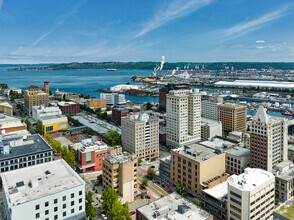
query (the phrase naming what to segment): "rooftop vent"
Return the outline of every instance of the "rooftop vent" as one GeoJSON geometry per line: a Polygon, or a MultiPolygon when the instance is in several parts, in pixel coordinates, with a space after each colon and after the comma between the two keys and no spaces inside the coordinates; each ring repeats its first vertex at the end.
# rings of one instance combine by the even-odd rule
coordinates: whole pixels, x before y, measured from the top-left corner
{"type": "Polygon", "coordinates": [[[45,172],[46,175],[48,175],[52,173],[48,170],[46,171],[45,172]]]}
{"type": "Polygon", "coordinates": [[[19,187],[17,188],[24,186],[24,182],[22,181],[16,183],[16,187],[19,187]]]}

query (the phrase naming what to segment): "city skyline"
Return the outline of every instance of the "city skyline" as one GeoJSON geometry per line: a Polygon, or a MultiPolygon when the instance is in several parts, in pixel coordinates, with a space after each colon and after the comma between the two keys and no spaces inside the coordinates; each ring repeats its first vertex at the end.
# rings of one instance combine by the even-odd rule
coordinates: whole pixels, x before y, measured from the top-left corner
{"type": "Polygon", "coordinates": [[[92,62],[115,61],[160,61],[162,56],[166,56],[166,62],[222,62],[255,61],[264,62],[279,61],[288,62],[293,61],[294,53],[293,30],[293,5],[290,0],[279,2],[272,0],[261,0],[254,2],[247,0],[230,1],[226,0],[201,0],[143,1],[104,1],[82,0],[74,2],[68,0],[43,2],[32,0],[28,2],[0,0],[0,26],[3,30],[0,43],[1,48],[0,59],[0,64],[35,63],[92,62]]]}

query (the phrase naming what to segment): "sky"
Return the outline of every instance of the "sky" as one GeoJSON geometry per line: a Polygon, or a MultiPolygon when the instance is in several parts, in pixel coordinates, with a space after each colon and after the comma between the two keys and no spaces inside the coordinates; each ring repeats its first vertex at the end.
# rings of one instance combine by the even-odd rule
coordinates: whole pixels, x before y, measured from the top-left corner
{"type": "Polygon", "coordinates": [[[0,0],[0,64],[62,63],[77,62],[130,61],[161,61],[161,57],[165,56],[165,62],[294,62],[294,0],[288,0],[147,0],[16,0],[0,0]]]}

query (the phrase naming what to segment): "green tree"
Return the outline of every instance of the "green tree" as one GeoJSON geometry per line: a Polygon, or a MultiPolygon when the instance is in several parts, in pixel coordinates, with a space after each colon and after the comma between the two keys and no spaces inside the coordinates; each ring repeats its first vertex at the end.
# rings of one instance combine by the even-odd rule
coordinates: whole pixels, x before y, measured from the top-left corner
{"type": "Polygon", "coordinates": [[[113,122],[116,124],[114,125],[119,126],[120,124],[118,120],[117,120],[113,122]]]}
{"type": "Polygon", "coordinates": [[[103,191],[102,196],[102,211],[106,213],[106,214],[110,214],[113,207],[113,205],[117,200],[118,202],[118,195],[116,191],[112,188],[108,188],[108,189],[103,191]]]}
{"type": "Polygon", "coordinates": [[[156,177],[156,173],[154,169],[150,167],[149,167],[147,171],[147,173],[151,179],[154,179],[156,177]]]}
{"type": "Polygon", "coordinates": [[[98,184],[101,184],[102,182],[102,174],[101,174],[97,176],[97,180],[98,184]]]}
{"type": "Polygon", "coordinates": [[[107,132],[106,135],[107,139],[108,139],[110,144],[112,145],[110,146],[121,145],[121,137],[117,131],[116,131],[111,130],[107,132]]]}
{"type": "Polygon", "coordinates": [[[139,165],[140,164],[143,162],[142,158],[139,158],[138,161],[139,165]]]}
{"type": "Polygon", "coordinates": [[[38,133],[43,134],[43,126],[41,121],[39,119],[36,124],[36,129],[38,133]]]}
{"type": "Polygon", "coordinates": [[[96,210],[95,209],[95,208],[92,203],[93,203],[93,199],[92,197],[93,193],[90,191],[85,195],[86,205],[85,209],[86,213],[86,216],[90,217],[88,218],[92,220],[97,214],[96,210]]]}
{"type": "Polygon", "coordinates": [[[199,206],[201,205],[200,199],[199,201],[196,197],[191,200],[194,204],[195,204],[199,206]]]}
{"type": "Polygon", "coordinates": [[[141,187],[142,185],[145,189],[148,185],[148,180],[144,178],[141,183],[141,187]]]}
{"type": "Polygon", "coordinates": [[[106,110],[107,111],[111,111],[111,107],[107,107],[106,110]]]}
{"type": "Polygon", "coordinates": [[[28,131],[29,130],[31,129],[31,123],[27,118],[24,122],[26,123],[28,131]]]}
{"type": "Polygon", "coordinates": [[[153,109],[152,108],[151,102],[150,104],[149,101],[146,105],[146,109],[149,110],[153,109]]]}
{"type": "Polygon", "coordinates": [[[186,193],[186,192],[182,186],[180,186],[182,185],[178,183],[176,186],[176,192],[179,194],[184,196],[186,193]]]}
{"type": "Polygon", "coordinates": [[[93,135],[93,130],[92,129],[88,127],[87,130],[88,135],[93,135]]]}
{"type": "Polygon", "coordinates": [[[62,149],[61,154],[63,159],[74,169],[75,169],[76,163],[75,157],[75,153],[72,147],[71,146],[69,150],[68,148],[64,146],[62,149]]]}

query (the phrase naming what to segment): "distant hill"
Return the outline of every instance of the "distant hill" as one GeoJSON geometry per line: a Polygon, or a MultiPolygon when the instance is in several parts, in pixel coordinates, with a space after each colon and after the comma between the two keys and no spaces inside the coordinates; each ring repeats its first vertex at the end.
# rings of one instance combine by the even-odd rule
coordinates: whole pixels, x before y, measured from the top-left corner
{"type": "MultiPolygon", "coordinates": [[[[153,70],[156,65],[160,65],[160,62],[98,62],[86,62],[84,63],[77,63],[57,64],[53,64],[46,66],[37,66],[33,65],[29,66],[20,66],[16,68],[12,68],[7,70],[14,71],[23,71],[46,70],[75,70],[98,69],[119,69],[117,70],[127,69],[131,70],[132,69],[153,70]]],[[[211,63],[181,62],[175,63],[165,63],[163,69],[164,70],[170,70],[174,69],[178,67],[183,70],[184,66],[189,65],[190,69],[194,69],[197,64],[201,68],[203,64],[205,69],[214,70],[219,70],[224,69],[226,65],[230,67],[233,66],[236,70],[251,69],[267,69],[272,68],[285,70],[294,69],[294,62],[286,62],[288,63],[282,62],[215,62],[211,63]]]]}

